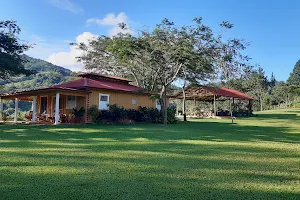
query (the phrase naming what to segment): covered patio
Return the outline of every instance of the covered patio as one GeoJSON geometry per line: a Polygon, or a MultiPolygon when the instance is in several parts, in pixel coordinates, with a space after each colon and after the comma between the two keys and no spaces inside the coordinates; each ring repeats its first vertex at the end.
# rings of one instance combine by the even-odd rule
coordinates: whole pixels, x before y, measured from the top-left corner
{"type": "MultiPolygon", "coordinates": [[[[211,115],[211,117],[216,117],[218,113],[217,112],[216,102],[219,101],[231,101],[229,111],[230,116],[233,117],[233,107],[235,103],[235,99],[240,99],[247,100],[248,102],[248,112],[252,114],[252,101],[256,99],[244,93],[243,93],[233,89],[225,88],[220,88],[210,87],[201,85],[199,86],[190,86],[172,96],[171,95],[171,99],[182,99],[183,101],[183,111],[185,115],[185,100],[190,100],[194,101],[195,105],[197,101],[206,102],[210,102],[212,105],[213,109],[211,115]]],[[[186,116],[184,115],[185,120],[186,120],[186,116]]]]}
{"type": "MultiPolygon", "coordinates": [[[[74,108],[79,108],[83,107],[86,111],[88,101],[87,100],[88,95],[90,92],[88,91],[69,88],[44,88],[46,89],[41,89],[26,91],[0,95],[0,121],[3,121],[3,115],[2,117],[3,109],[3,100],[14,100],[15,104],[14,123],[18,123],[19,101],[26,101],[32,103],[32,107],[30,113],[25,117],[32,123],[45,123],[51,124],[51,123],[56,125],[60,123],[68,123],[69,119],[74,108]]],[[[82,122],[85,123],[86,121],[86,114],[85,114],[82,122]]]]}

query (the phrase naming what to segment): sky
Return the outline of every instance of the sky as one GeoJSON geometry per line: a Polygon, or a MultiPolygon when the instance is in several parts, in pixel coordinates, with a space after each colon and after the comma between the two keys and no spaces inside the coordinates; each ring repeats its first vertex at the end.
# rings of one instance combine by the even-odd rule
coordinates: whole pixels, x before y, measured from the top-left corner
{"type": "Polygon", "coordinates": [[[54,64],[76,71],[83,70],[83,64],[76,61],[75,57],[82,53],[76,49],[70,47],[69,42],[87,42],[99,35],[113,36],[121,31],[117,23],[124,22],[130,26],[128,33],[134,34],[137,30],[154,28],[162,19],[167,18],[179,25],[191,24],[193,18],[199,16],[203,17],[203,22],[218,33],[218,25],[223,21],[227,20],[234,24],[234,28],[227,33],[228,37],[245,39],[251,44],[244,53],[252,58],[251,64],[261,66],[269,77],[273,71],[277,80],[283,81],[287,80],[295,64],[300,58],[300,22],[298,14],[300,9],[300,1],[296,0],[227,0],[186,0],[182,1],[160,0],[143,1],[139,0],[116,0],[112,1],[94,0],[1,0],[0,11],[0,20],[15,20],[22,30],[19,38],[34,45],[26,54],[36,58],[44,59],[54,64]]]}

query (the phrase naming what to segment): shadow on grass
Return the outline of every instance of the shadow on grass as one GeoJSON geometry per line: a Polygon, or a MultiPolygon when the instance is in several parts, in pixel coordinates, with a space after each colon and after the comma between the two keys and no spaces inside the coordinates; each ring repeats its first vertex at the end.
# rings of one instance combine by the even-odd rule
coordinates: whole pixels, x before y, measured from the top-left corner
{"type": "MultiPolygon", "coordinates": [[[[0,125],[0,139],[1,143],[0,152],[0,199],[19,199],[24,198],[41,199],[45,197],[49,199],[121,199],[251,199],[297,199],[299,192],[299,147],[300,138],[299,134],[289,134],[289,127],[245,126],[227,123],[206,121],[204,122],[191,122],[172,125],[166,129],[159,125],[106,126],[102,125],[68,126],[0,125]]],[[[290,115],[279,116],[275,115],[268,119],[289,119],[290,115]]]]}
{"type": "Polygon", "coordinates": [[[264,114],[259,113],[256,118],[259,119],[267,120],[271,119],[275,119],[290,120],[298,120],[296,121],[300,120],[300,117],[296,115],[297,111],[289,111],[284,114],[276,114],[262,113],[264,114]]]}
{"type": "MultiPolygon", "coordinates": [[[[195,140],[199,140],[221,142],[258,142],[256,141],[267,142],[300,143],[300,129],[298,134],[289,134],[290,128],[288,127],[266,126],[251,126],[219,122],[201,121],[199,122],[190,122],[171,125],[167,128],[163,128],[161,125],[155,124],[127,125],[89,125],[79,126],[63,125],[58,127],[54,126],[14,125],[0,125],[1,133],[0,138],[11,140],[18,140],[22,141],[35,140],[52,140],[73,143],[80,143],[85,142],[90,143],[102,141],[105,143],[106,139],[126,142],[127,141],[132,141],[136,139],[145,139],[157,141],[195,140]]],[[[280,115],[276,115],[271,117],[274,119],[288,119],[292,116],[280,115]]],[[[268,119],[272,118],[267,115],[268,119]]],[[[260,120],[259,116],[256,120],[260,120]]],[[[276,125],[276,121],[274,121],[274,125],[276,125]]]]}

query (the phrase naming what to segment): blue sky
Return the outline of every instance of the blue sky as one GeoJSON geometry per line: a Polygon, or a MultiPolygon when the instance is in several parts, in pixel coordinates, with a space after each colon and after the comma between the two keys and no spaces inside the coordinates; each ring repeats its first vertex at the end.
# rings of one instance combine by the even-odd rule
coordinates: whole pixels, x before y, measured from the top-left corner
{"type": "Polygon", "coordinates": [[[0,20],[14,19],[22,29],[21,39],[34,43],[34,48],[29,51],[29,55],[46,60],[73,70],[78,70],[82,69],[82,64],[76,62],[74,57],[80,53],[68,45],[71,41],[85,41],[99,34],[112,35],[119,31],[116,24],[123,21],[131,26],[133,31],[145,27],[152,28],[164,18],[166,17],[180,25],[187,24],[196,16],[202,16],[205,23],[217,31],[217,26],[222,20],[227,20],[234,24],[234,28],[228,33],[230,37],[244,38],[251,43],[246,52],[252,59],[251,63],[261,65],[269,76],[273,71],[278,80],[286,80],[300,56],[300,21],[298,15],[300,8],[300,1],[294,0],[284,1],[258,0],[246,1],[231,0],[183,1],[153,0],[149,1],[127,0],[104,1],[100,0],[22,0],[2,0],[1,5],[0,20]]]}

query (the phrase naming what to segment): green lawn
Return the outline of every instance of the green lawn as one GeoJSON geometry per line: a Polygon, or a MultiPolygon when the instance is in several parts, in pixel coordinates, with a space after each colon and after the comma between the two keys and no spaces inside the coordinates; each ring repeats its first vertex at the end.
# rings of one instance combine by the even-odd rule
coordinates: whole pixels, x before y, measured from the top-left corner
{"type": "Polygon", "coordinates": [[[228,120],[207,119],[171,125],[166,130],[160,125],[124,125],[120,126],[104,125],[49,126],[37,125],[0,125],[0,199],[121,199],[300,199],[300,110],[286,112],[282,111],[259,113],[259,117],[244,119],[238,119],[234,125],[228,120]]]}

